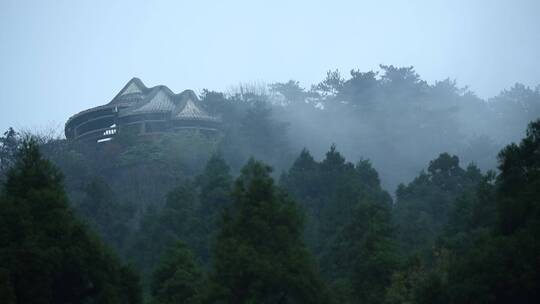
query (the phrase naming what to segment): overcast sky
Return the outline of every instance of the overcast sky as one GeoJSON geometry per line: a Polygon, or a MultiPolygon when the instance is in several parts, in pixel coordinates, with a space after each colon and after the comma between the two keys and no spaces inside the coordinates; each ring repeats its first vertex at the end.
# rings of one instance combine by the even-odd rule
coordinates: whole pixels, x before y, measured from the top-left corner
{"type": "Polygon", "coordinates": [[[176,92],[189,88],[223,90],[240,82],[271,82],[297,79],[306,87],[323,79],[327,70],[338,68],[345,74],[353,68],[365,71],[377,68],[379,64],[412,65],[423,78],[431,82],[449,77],[457,80],[460,86],[467,85],[481,97],[490,97],[518,82],[531,86],[540,85],[540,0],[477,1],[473,0],[377,1],[151,1],[48,1],[0,0],[0,129],[5,130],[9,126],[20,128],[39,128],[63,124],[70,115],[90,107],[108,102],[132,76],[140,77],[147,86],[165,84],[176,92]]]}

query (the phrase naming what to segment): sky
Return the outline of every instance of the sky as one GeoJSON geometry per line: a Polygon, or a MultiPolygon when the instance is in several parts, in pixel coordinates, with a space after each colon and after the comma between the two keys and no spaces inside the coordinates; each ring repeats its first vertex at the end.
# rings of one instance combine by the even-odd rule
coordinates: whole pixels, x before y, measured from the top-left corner
{"type": "Polygon", "coordinates": [[[312,0],[300,1],[134,1],[50,1],[0,0],[0,130],[5,130],[10,126],[20,129],[62,128],[69,116],[88,108],[109,102],[131,77],[139,77],[148,86],[163,84],[177,92],[190,88],[200,92],[203,88],[222,91],[240,83],[269,83],[294,79],[306,87],[323,79],[328,70],[337,68],[346,76],[351,69],[377,70],[379,65],[414,66],[421,77],[431,83],[448,78],[455,79],[459,86],[467,86],[483,98],[492,97],[517,82],[533,87],[540,83],[540,0],[474,0],[316,1],[312,0]]]}

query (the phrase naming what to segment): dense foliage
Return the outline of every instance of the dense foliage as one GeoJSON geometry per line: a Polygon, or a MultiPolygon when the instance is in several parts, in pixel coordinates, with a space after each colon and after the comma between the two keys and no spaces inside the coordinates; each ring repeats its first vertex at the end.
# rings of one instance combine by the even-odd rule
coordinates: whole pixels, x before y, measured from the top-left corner
{"type": "Polygon", "coordinates": [[[175,303],[200,303],[203,290],[203,281],[202,273],[188,248],[183,243],[179,242],[171,249],[169,249],[155,270],[152,277],[151,293],[154,303],[172,304],[175,303]]]}
{"type": "Polygon", "coordinates": [[[276,188],[270,175],[270,167],[250,159],[237,180],[233,192],[233,205],[225,212],[220,223],[220,230],[214,246],[213,267],[210,275],[211,289],[210,301],[229,303],[326,303],[325,291],[309,253],[302,241],[302,221],[294,203],[276,188]]]}
{"type": "Polygon", "coordinates": [[[460,168],[458,157],[444,153],[430,163],[426,172],[422,172],[408,185],[400,185],[396,192],[395,221],[399,231],[397,237],[403,251],[409,253],[433,247],[436,238],[442,232],[443,228],[448,221],[449,214],[457,197],[473,190],[483,177],[480,171],[475,165],[469,165],[466,169],[460,168]]]}
{"type": "Polygon", "coordinates": [[[35,140],[23,141],[15,159],[14,166],[8,171],[5,186],[0,195],[0,287],[0,298],[5,303],[141,303],[141,297],[137,275],[129,268],[121,264],[114,254],[100,241],[98,237],[76,219],[68,205],[62,184],[62,174],[48,161],[42,158],[35,140]]]}
{"type": "Polygon", "coordinates": [[[424,166],[427,162],[443,152],[458,156],[467,163],[474,161],[481,170],[495,169],[497,152],[505,145],[521,138],[528,122],[540,117],[540,86],[531,89],[519,83],[490,99],[481,99],[468,89],[459,87],[455,80],[447,79],[430,84],[421,78],[412,67],[400,67],[381,65],[379,71],[368,71],[352,70],[348,76],[336,71],[329,71],[325,79],[306,90],[294,81],[273,84],[269,87],[283,106],[275,108],[281,120],[290,123],[289,132],[292,147],[299,150],[307,146],[314,155],[321,156],[332,143],[337,144],[344,155],[351,159],[369,158],[380,174],[384,186],[392,190],[400,183],[412,179],[424,166]]]}
{"type": "Polygon", "coordinates": [[[379,72],[352,70],[348,78],[334,70],[307,91],[295,80],[262,87],[240,86],[227,94],[204,90],[200,102],[210,114],[221,116],[224,125],[219,135],[194,131],[145,137],[123,132],[111,142],[97,145],[40,136],[30,139],[10,128],[0,139],[0,299],[7,303],[390,303],[531,303],[539,301],[540,242],[540,87],[532,89],[519,84],[486,101],[448,79],[428,85],[411,67],[382,66],[379,72]],[[530,120],[525,136],[521,134],[530,120]]]}

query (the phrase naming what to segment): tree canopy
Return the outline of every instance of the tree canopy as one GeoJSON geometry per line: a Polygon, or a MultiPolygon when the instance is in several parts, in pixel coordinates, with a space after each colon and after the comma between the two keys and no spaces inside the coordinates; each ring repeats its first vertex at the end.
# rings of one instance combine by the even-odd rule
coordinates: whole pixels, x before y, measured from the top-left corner
{"type": "Polygon", "coordinates": [[[83,302],[100,303],[142,303],[137,276],[129,267],[122,265],[118,259],[99,239],[96,235],[78,221],[69,207],[62,185],[62,174],[48,161],[42,158],[37,143],[31,139],[23,142],[17,153],[14,166],[8,171],[5,186],[0,196],[0,270],[3,288],[1,298],[10,303],[79,303],[83,302]]]}
{"type": "Polygon", "coordinates": [[[220,225],[220,230],[215,244],[213,266],[210,277],[214,288],[211,297],[217,301],[221,300],[227,303],[325,303],[325,292],[322,282],[318,277],[314,263],[302,241],[302,219],[292,201],[279,191],[270,175],[270,167],[251,159],[243,169],[235,184],[233,192],[233,205],[224,215],[220,225]]]}

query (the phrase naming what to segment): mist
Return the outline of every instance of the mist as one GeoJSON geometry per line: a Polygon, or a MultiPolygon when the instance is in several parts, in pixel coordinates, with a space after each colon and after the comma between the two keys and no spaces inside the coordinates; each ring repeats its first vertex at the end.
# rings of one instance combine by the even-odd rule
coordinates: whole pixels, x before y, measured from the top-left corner
{"type": "Polygon", "coordinates": [[[175,1],[4,1],[0,1],[0,202],[0,298],[3,303],[182,303],[203,304],[226,303],[384,303],[539,303],[540,249],[537,239],[540,229],[540,28],[539,1],[278,1],[179,2],[175,1]]]}
{"type": "Polygon", "coordinates": [[[331,4],[311,1],[256,3],[249,1],[235,1],[218,4],[201,1],[194,3],[126,1],[115,2],[99,1],[77,3],[9,0],[0,2],[0,80],[5,88],[0,94],[3,110],[0,114],[0,130],[9,127],[37,127],[62,124],[74,113],[107,100],[131,77],[141,77],[149,85],[166,84],[176,92],[188,88],[199,91],[205,88],[222,91],[241,82],[281,82],[293,79],[300,81],[303,88],[315,83],[329,70],[338,69],[346,75],[350,69],[377,70],[379,65],[411,66],[430,83],[447,78],[458,81],[458,87],[468,86],[482,98],[487,99],[518,82],[532,87],[538,83],[540,27],[536,13],[540,8],[537,1],[384,1],[378,4],[362,1],[339,1],[331,4]]]}

